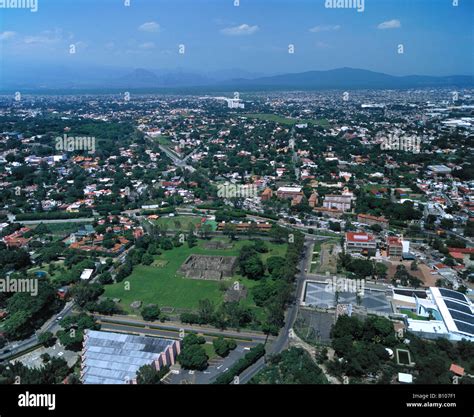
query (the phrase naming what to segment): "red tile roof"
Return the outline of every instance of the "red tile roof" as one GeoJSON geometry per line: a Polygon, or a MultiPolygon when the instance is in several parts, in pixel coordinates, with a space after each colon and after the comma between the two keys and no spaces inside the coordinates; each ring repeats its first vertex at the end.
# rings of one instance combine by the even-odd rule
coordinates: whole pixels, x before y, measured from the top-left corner
{"type": "Polygon", "coordinates": [[[450,371],[459,376],[463,376],[464,374],[464,368],[463,368],[460,366],[453,363],[452,365],[451,363],[450,371]]]}
{"type": "Polygon", "coordinates": [[[346,239],[347,241],[356,242],[370,242],[375,240],[375,237],[372,235],[367,233],[357,232],[347,232],[346,235],[346,239]]]}

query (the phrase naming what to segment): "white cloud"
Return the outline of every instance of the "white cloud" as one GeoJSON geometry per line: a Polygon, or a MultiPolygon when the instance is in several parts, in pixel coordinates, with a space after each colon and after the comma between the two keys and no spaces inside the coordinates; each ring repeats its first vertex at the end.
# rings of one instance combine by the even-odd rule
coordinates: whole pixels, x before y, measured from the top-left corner
{"type": "Polygon", "coordinates": [[[376,27],[379,29],[393,29],[400,28],[401,26],[401,24],[399,20],[395,19],[387,21],[381,23],[376,27]]]}
{"type": "Polygon", "coordinates": [[[16,36],[16,32],[10,31],[6,31],[4,32],[0,32],[0,41],[3,41],[11,39],[16,36]]]}
{"type": "Polygon", "coordinates": [[[342,27],[339,25],[318,25],[308,30],[311,32],[316,33],[328,31],[336,31],[340,29],[342,27]]]}
{"type": "Polygon", "coordinates": [[[41,44],[54,44],[63,41],[64,36],[62,30],[57,29],[52,31],[48,30],[49,31],[44,31],[37,35],[25,36],[24,43],[29,45],[36,44],[36,45],[41,44]]]}
{"type": "Polygon", "coordinates": [[[155,43],[153,42],[146,42],[139,45],[139,48],[142,49],[147,50],[156,48],[155,47],[155,43]]]}
{"type": "Polygon", "coordinates": [[[225,28],[221,30],[222,34],[230,36],[234,36],[251,35],[255,33],[260,29],[257,25],[251,26],[247,24],[243,24],[238,26],[225,28]]]}
{"type": "Polygon", "coordinates": [[[160,25],[156,22],[146,22],[139,26],[139,28],[138,28],[140,31],[152,33],[157,32],[160,30],[160,25]]]}

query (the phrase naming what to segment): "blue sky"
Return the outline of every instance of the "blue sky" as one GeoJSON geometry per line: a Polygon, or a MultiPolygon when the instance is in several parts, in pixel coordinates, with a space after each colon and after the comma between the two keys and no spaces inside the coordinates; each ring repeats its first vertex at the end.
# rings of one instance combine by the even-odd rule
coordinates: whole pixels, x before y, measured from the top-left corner
{"type": "Polygon", "coordinates": [[[240,6],[234,6],[234,0],[130,0],[130,7],[126,7],[123,0],[38,0],[38,10],[35,14],[27,10],[0,9],[0,56],[4,66],[12,67],[25,65],[110,67],[159,69],[218,70],[233,68],[268,74],[328,69],[347,66],[375,70],[397,75],[416,74],[441,75],[474,73],[474,0],[460,0],[457,7],[453,6],[453,0],[365,0],[363,13],[353,9],[325,9],[325,0],[240,0],[240,6]],[[185,44],[185,54],[178,54],[179,44],[185,44]],[[288,54],[288,44],[294,44],[295,54],[288,54]],[[403,43],[404,53],[398,55],[396,47],[403,43]],[[75,44],[76,54],[70,54],[68,47],[75,44]]]}

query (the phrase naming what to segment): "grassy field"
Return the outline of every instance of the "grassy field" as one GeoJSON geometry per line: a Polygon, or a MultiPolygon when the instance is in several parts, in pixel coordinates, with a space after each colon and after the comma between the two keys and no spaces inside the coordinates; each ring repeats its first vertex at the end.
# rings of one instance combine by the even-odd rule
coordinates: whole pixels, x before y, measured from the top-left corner
{"type": "Polygon", "coordinates": [[[320,256],[321,246],[321,242],[315,242],[313,249],[313,252],[311,262],[310,273],[314,273],[319,269],[320,265],[320,256]],[[314,253],[317,252],[317,254],[314,253]]]}
{"type": "MultiPolygon", "coordinates": [[[[160,255],[155,257],[156,260],[167,261],[163,267],[159,267],[139,265],[125,281],[130,282],[130,291],[125,290],[124,282],[106,286],[105,297],[121,299],[120,305],[126,312],[131,313],[130,303],[139,300],[145,305],[150,304],[156,304],[161,307],[171,307],[189,309],[196,309],[200,300],[208,299],[219,305],[223,301],[224,293],[219,287],[219,282],[185,278],[178,275],[177,271],[188,256],[192,254],[197,254],[231,256],[237,256],[241,247],[246,244],[252,244],[248,239],[235,242],[231,250],[208,250],[202,245],[206,242],[199,239],[197,247],[189,248],[187,244],[169,251],[165,251],[160,255]]],[[[284,256],[286,249],[286,245],[277,245],[266,242],[270,251],[262,256],[263,261],[270,256],[284,256]]],[[[238,279],[246,288],[250,288],[257,283],[237,275],[226,282],[230,285],[238,279]]],[[[255,305],[252,299],[249,297],[241,303],[253,308],[255,305]]]]}
{"type": "Polygon", "coordinates": [[[325,119],[300,119],[288,118],[281,116],[273,114],[261,113],[254,113],[250,114],[245,114],[246,117],[267,121],[271,121],[282,124],[292,126],[296,124],[305,124],[305,123],[317,125],[324,127],[329,127],[329,122],[325,119]]]}
{"type": "MultiPolygon", "coordinates": [[[[36,272],[44,271],[46,273],[47,277],[54,281],[59,278],[60,278],[62,272],[57,269],[56,269],[51,276],[48,272],[48,268],[49,264],[47,264],[42,267],[34,267],[27,270],[28,275],[29,273],[33,274],[36,272]]],[[[60,261],[53,262],[57,268],[61,267],[64,265],[64,261],[60,261]]]]}
{"type": "Polygon", "coordinates": [[[218,358],[218,356],[215,352],[214,347],[212,343],[205,343],[203,346],[204,349],[206,353],[209,358],[209,360],[211,360],[215,358],[218,358]]]}
{"type": "MultiPolygon", "coordinates": [[[[92,222],[63,222],[61,223],[51,223],[45,224],[54,240],[62,239],[62,238],[66,237],[70,234],[77,231],[82,228],[85,224],[89,224],[92,222]]],[[[38,227],[38,224],[29,226],[33,229],[38,227]]]]}
{"type": "Polygon", "coordinates": [[[167,146],[172,145],[172,142],[168,136],[163,136],[161,135],[156,138],[155,137],[155,142],[156,141],[161,145],[167,146]]]}
{"type": "Polygon", "coordinates": [[[186,232],[189,231],[189,224],[195,226],[201,223],[201,217],[197,216],[176,216],[172,217],[161,217],[153,222],[158,226],[163,227],[168,231],[182,231],[186,232]]]}
{"type": "Polygon", "coordinates": [[[51,233],[56,234],[65,234],[69,233],[74,232],[80,229],[86,224],[90,224],[93,222],[64,222],[62,223],[50,223],[46,224],[46,226],[51,233]]]}

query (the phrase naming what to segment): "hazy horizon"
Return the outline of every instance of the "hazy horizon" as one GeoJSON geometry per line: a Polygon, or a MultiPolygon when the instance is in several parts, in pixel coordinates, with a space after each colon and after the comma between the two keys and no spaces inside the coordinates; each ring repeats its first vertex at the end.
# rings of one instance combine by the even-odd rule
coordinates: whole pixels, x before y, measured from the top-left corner
{"type": "Polygon", "coordinates": [[[431,0],[410,1],[406,0],[366,0],[361,3],[352,2],[355,6],[363,4],[363,8],[326,8],[326,0],[251,0],[240,0],[240,6],[234,6],[234,0],[201,0],[196,14],[196,2],[189,0],[131,0],[130,6],[125,6],[124,1],[106,0],[100,2],[89,0],[62,2],[58,0],[37,0],[37,12],[24,9],[0,9],[0,82],[20,77],[26,84],[45,74],[54,75],[62,70],[126,72],[138,68],[202,73],[225,72],[254,76],[261,76],[348,67],[365,69],[397,76],[410,75],[446,76],[451,75],[474,75],[473,22],[474,2],[460,1],[457,7],[451,1],[431,0]]]}

